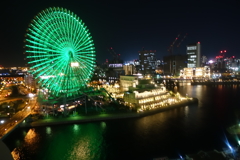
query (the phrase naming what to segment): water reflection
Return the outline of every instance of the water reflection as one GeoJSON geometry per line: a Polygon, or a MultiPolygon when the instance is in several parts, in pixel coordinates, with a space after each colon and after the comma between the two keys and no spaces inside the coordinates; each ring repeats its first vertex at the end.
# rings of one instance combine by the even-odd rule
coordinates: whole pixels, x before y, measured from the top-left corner
{"type": "MultiPolygon", "coordinates": [[[[16,149],[13,152],[20,155],[21,160],[53,160],[66,159],[70,160],[74,159],[97,159],[111,159],[153,159],[154,157],[169,156],[180,153],[189,154],[198,152],[200,150],[209,150],[218,149],[227,146],[222,143],[223,129],[231,125],[236,122],[236,117],[240,116],[239,101],[240,91],[238,86],[223,85],[219,86],[215,85],[211,86],[200,85],[192,86],[185,85],[172,89],[182,95],[187,94],[192,97],[196,97],[200,100],[198,104],[189,105],[177,108],[145,117],[133,119],[128,119],[93,123],[68,125],[35,128],[30,135],[28,130],[22,129],[10,136],[7,144],[14,144],[16,149]],[[24,138],[21,136],[25,130],[24,138]],[[18,146],[16,142],[18,140],[18,146]]],[[[12,151],[14,147],[10,147],[12,151]]]]}
{"type": "Polygon", "coordinates": [[[73,131],[74,133],[78,133],[80,130],[80,125],[76,124],[74,124],[73,127],[73,131]]]}
{"type": "Polygon", "coordinates": [[[46,134],[51,134],[51,127],[46,127],[46,134]]]}
{"type": "Polygon", "coordinates": [[[106,123],[104,122],[100,122],[101,126],[103,130],[106,129],[106,123]]]}
{"type": "Polygon", "coordinates": [[[189,112],[189,108],[190,107],[186,106],[185,105],[184,110],[185,117],[188,117],[189,112]]]}
{"type": "Polygon", "coordinates": [[[34,127],[33,129],[30,129],[27,133],[24,139],[24,140],[27,145],[34,145],[38,142],[39,138],[39,134],[35,132],[35,131],[34,127]]]}
{"type": "MultiPolygon", "coordinates": [[[[25,136],[23,141],[22,144],[21,142],[22,146],[15,148],[14,149],[11,153],[14,159],[14,160],[18,160],[22,159],[21,156],[25,151],[25,148],[29,149],[28,150],[28,152],[32,152],[33,153],[37,151],[38,149],[39,139],[40,135],[34,130],[36,129],[29,129],[28,132],[23,131],[23,133],[25,136]]],[[[19,140],[17,141],[18,145],[20,143],[19,140]]]]}
{"type": "Polygon", "coordinates": [[[19,147],[14,148],[12,152],[13,157],[17,160],[21,159],[22,160],[27,160],[33,158],[28,158],[27,154],[31,154],[31,157],[34,157],[34,160],[43,160],[41,159],[50,160],[56,160],[63,159],[74,160],[79,159],[83,160],[96,159],[104,159],[105,154],[102,154],[104,149],[102,146],[105,146],[104,134],[107,127],[106,122],[101,122],[97,123],[81,124],[77,124],[62,126],[40,127],[33,129],[29,129],[19,147]],[[38,155],[36,154],[40,149],[45,154],[38,155]]]}

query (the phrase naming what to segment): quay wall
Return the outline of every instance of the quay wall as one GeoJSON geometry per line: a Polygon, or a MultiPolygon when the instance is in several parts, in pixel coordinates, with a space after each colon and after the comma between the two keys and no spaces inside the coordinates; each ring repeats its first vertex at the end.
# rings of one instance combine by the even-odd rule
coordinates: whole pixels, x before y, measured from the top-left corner
{"type": "Polygon", "coordinates": [[[191,85],[226,85],[224,84],[228,85],[229,83],[229,85],[236,84],[240,84],[240,82],[191,82],[191,85]]]}

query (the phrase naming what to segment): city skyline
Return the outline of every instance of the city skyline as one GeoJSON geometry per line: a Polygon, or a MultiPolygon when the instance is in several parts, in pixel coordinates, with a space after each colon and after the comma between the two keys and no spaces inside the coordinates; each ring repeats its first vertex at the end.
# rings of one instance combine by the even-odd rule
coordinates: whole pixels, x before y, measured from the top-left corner
{"type": "Polygon", "coordinates": [[[22,66],[27,63],[24,61],[25,55],[23,54],[24,38],[28,25],[34,17],[42,10],[49,7],[62,7],[71,11],[80,17],[86,25],[92,35],[96,49],[97,61],[102,62],[107,59],[111,59],[112,55],[107,50],[107,48],[113,47],[117,54],[121,54],[121,58],[126,61],[138,59],[138,52],[143,47],[147,50],[156,50],[156,57],[162,59],[163,56],[169,55],[168,50],[169,46],[180,33],[179,43],[183,38],[187,34],[186,38],[181,43],[179,49],[173,48],[173,54],[186,54],[186,44],[200,42],[202,47],[202,54],[209,58],[213,58],[219,54],[220,50],[227,50],[226,56],[238,56],[238,48],[239,40],[238,38],[240,25],[238,21],[239,13],[238,8],[240,4],[237,0],[227,1],[184,1],[180,2],[175,0],[158,2],[153,0],[148,1],[142,0],[132,0],[127,2],[115,1],[114,2],[107,0],[99,2],[94,0],[81,2],[67,1],[57,1],[53,0],[47,1],[34,1],[24,0],[22,1],[12,1],[2,7],[0,13],[2,21],[1,30],[1,46],[0,44],[1,54],[0,65],[7,66],[22,66]]]}

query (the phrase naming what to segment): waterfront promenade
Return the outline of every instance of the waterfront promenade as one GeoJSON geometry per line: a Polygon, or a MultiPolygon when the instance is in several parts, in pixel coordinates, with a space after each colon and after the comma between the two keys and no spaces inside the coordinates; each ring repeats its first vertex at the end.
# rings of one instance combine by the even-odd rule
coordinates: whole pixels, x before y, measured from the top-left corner
{"type": "Polygon", "coordinates": [[[127,112],[120,112],[110,113],[106,112],[106,113],[93,114],[75,115],[76,116],[71,115],[67,117],[61,117],[57,118],[52,116],[46,117],[42,118],[44,119],[39,119],[35,121],[29,123],[25,123],[20,126],[23,127],[31,127],[44,126],[57,125],[64,124],[83,123],[91,122],[102,121],[113,120],[131,118],[137,118],[146,116],[160,112],[180,107],[185,107],[183,106],[189,105],[194,103],[198,103],[198,99],[194,98],[190,99],[188,99],[181,102],[170,105],[165,107],[157,108],[152,110],[141,112],[138,113],[129,111],[127,112]]]}
{"type": "MultiPolygon", "coordinates": [[[[164,107],[158,108],[151,110],[137,113],[132,111],[122,112],[116,112],[112,113],[106,112],[95,114],[91,114],[75,115],[71,115],[59,117],[49,116],[45,116],[41,119],[33,120],[30,115],[34,113],[26,110],[30,110],[27,107],[25,111],[20,111],[17,113],[9,120],[4,124],[3,123],[0,127],[0,139],[4,139],[7,135],[14,131],[17,127],[35,127],[42,126],[59,125],[66,124],[83,123],[101,121],[113,120],[131,118],[137,118],[142,117],[172,109],[176,108],[181,107],[195,103],[198,103],[198,99],[194,98],[190,98],[174,104],[164,107]]],[[[35,106],[35,102],[34,100],[31,105],[31,109],[35,106]]]]}

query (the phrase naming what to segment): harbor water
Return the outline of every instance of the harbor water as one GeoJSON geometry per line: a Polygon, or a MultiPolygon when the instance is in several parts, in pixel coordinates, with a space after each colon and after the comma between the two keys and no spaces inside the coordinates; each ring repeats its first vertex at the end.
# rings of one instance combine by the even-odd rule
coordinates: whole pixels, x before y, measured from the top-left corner
{"type": "Polygon", "coordinates": [[[15,159],[24,160],[110,160],[127,159],[150,160],[154,158],[166,156],[172,158],[178,158],[180,155],[184,157],[187,154],[194,154],[201,150],[206,151],[210,151],[214,149],[220,150],[227,147],[226,142],[234,146],[238,145],[236,137],[229,135],[226,129],[233,124],[238,123],[238,119],[240,115],[240,85],[185,85],[177,88],[172,88],[173,91],[185,96],[195,97],[199,99],[199,103],[181,107],[140,118],[123,119],[90,123],[61,125],[55,126],[49,126],[30,128],[19,128],[2,141],[9,147],[15,159]]]}

